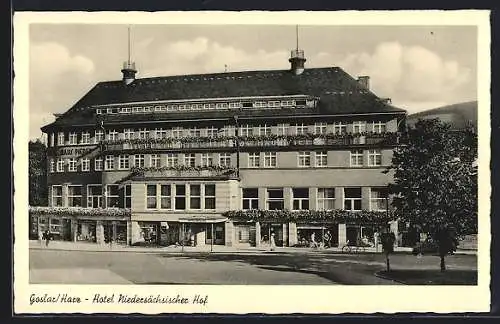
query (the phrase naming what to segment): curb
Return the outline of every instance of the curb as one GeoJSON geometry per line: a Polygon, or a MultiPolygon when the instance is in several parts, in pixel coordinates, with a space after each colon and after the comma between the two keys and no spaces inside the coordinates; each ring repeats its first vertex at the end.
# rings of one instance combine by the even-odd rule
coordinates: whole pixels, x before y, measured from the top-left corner
{"type": "Polygon", "coordinates": [[[409,285],[408,284],[402,281],[396,279],[390,278],[381,274],[380,275],[380,271],[378,271],[374,273],[374,276],[378,278],[394,282],[405,285],[409,285]]]}

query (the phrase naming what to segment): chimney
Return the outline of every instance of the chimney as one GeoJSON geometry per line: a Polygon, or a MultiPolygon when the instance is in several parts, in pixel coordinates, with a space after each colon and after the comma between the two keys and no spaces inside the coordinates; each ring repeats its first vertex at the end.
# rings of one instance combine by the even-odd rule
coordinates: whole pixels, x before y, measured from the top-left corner
{"type": "Polygon", "coordinates": [[[121,71],[123,75],[123,81],[125,85],[127,85],[131,83],[135,80],[135,75],[137,72],[136,68],[135,67],[135,62],[134,62],[127,61],[123,63],[123,68],[121,71]]]}
{"type": "Polygon", "coordinates": [[[369,83],[370,77],[368,76],[358,76],[358,78],[357,80],[360,85],[368,90],[370,89],[369,83]]]}

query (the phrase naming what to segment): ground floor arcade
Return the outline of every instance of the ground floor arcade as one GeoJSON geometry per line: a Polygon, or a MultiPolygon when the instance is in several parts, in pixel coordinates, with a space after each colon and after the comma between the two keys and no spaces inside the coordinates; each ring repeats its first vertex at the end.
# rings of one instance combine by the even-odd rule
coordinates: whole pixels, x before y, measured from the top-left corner
{"type": "MultiPolygon", "coordinates": [[[[318,223],[270,222],[240,221],[219,217],[210,216],[198,218],[179,218],[174,221],[140,220],[134,220],[130,218],[83,217],[54,215],[47,215],[39,216],[31,215],[30,237],[39,239],[45,231],[49,230],[53,240],[89,242],[101,244],[112,242],[117,244],[162,246],[179,245],[190,246],[213,245],[265,247],[270,245],[270,236],[274,237],[275,245],[283,247],[288,246],[303,247],[320,246],[343,246],[349,242],[357,244],[362,242],[368,246],[374,246],[378,245],[377,234],[380,230],[379,226],[366,224],[318,223]]],[[[405,233],[398,233],[398,224],[394,222],[390,226],[392,231],[396,234],[398,246],[407,246],[402,238],[405,233]]]]}

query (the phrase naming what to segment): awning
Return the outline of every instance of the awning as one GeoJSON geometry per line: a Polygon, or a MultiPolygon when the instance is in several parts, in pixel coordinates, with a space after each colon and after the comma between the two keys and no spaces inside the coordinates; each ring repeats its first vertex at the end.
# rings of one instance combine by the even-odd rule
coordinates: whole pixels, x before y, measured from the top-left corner
{"type": "Polygon", "coordinates": [[[179,222],[182,223],[215,223],[226,222],[228,219],[224,217],[216,216],[208,216],[206,217],[195,217],[183,218],[179,218],[179,222]]]}

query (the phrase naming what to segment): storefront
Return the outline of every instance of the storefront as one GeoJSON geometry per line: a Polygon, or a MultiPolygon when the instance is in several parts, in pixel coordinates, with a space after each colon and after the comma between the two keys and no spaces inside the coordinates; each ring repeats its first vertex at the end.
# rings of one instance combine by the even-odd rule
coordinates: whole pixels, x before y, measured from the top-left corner
{"type": "Polygon", "coordinates": [[[182,243],[186,246],[195,246],[212,245],[216,244],[220,245],[224,245],[225,231],[225,223],[227,219],[216,215],[209,215],[206,216],[179,218],[179,222],[181,226],[181,235],[184,239],[182,243]]]}
{"type": "Polygon", "coordinates": [[[313,241],[317,244],[321,244],[325,246],[338,246],[338,224],[324,224],[298,223],[296,227],[297,229],[297,246],[304,247],[310,247],[313,245],[313,241]]]}
{"type": "Polygon", "coordinates": [[[76,239],[77,241],[86,242],[90,242],[94,243],[97,242],[96,227],[97,224],[95,220],[78,220],[77,223],[77,228],[76,239]]]}
{"type": "Polygon", "coordinates": [[[106,243],[113,242],[119,244],[127,244],[127,221],[104,221],[103,223],[104,239],[106,243]]]}
{"type": "Polygon", "coordinates": [[[274,234],[275,245],[279,247],[288,246],[288,224],[278,223],[261,223],[261,245],[265,246],[270,244],[269,240],[272,234],[274,234]]]}
{"type": "Polygon", "coordinates": [[[242,222],[240,223],[234,223],[235,238],[235,242],[240,245],[244,245],[255,246],[256,244],[256,228],[255,223],[246,223],[242,222]]]}
{"type": "Polygon", "coordinates": [[[30,227],[30,238],[37,239],[41,238],[43,234],[48,230],[50,231],[52,241],[53,240],[58,240],[71,241],[72,238],[71,233],[71,220],[67,218],[54,217],[48,216],[32,216],[30,227]]]}

